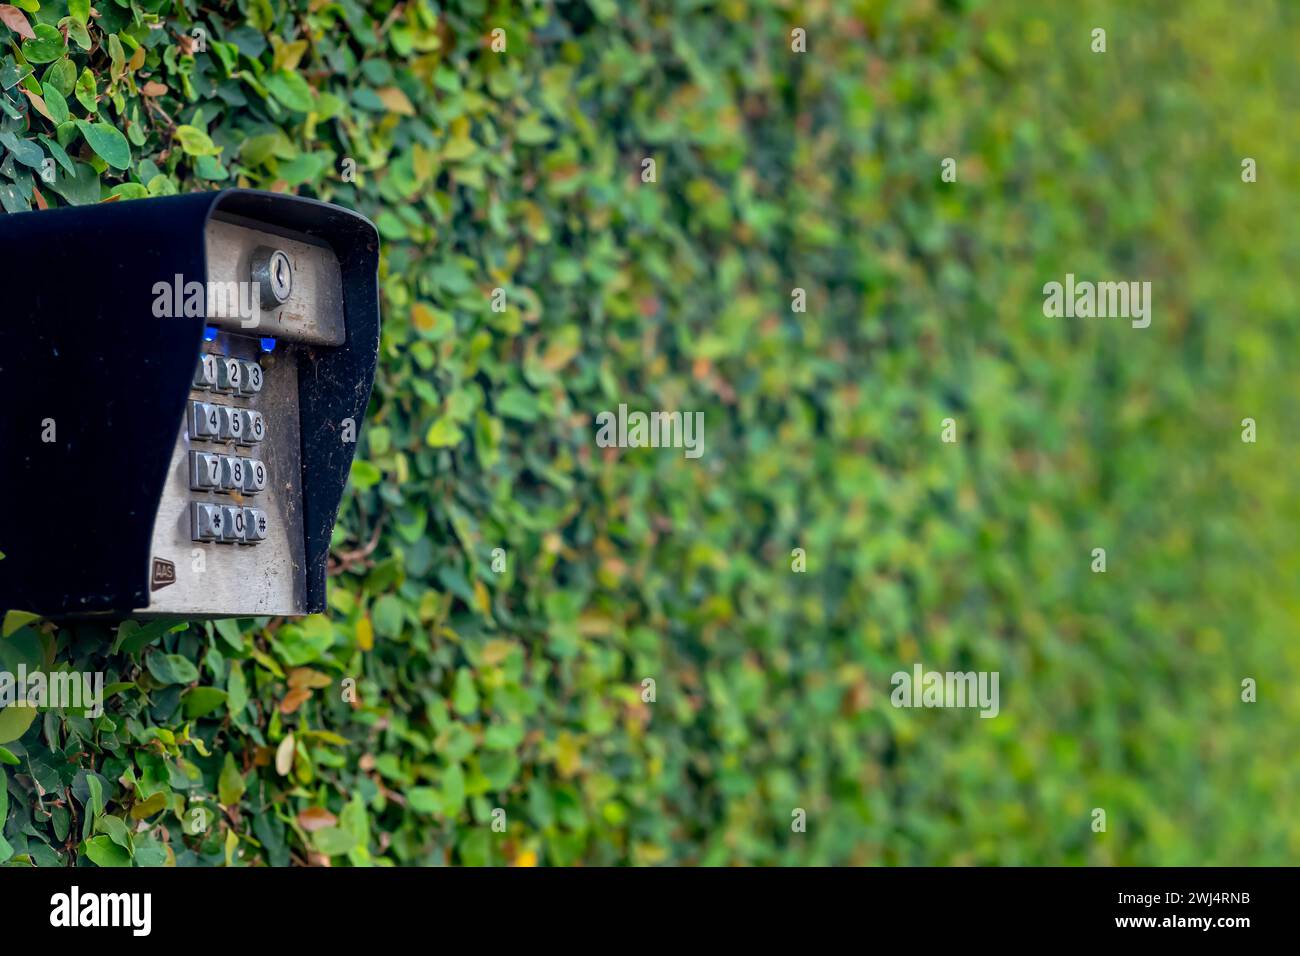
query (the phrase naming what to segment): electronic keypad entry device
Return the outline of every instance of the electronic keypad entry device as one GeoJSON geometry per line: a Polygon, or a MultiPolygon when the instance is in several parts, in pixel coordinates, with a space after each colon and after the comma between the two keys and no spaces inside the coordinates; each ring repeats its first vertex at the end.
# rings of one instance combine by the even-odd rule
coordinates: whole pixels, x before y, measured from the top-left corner
{"type": "Polygon", "coordinates": [[[328,546],[373,381],[378,347],[377,232],[368,220],[339,206],[246,189],[0,216],[0,275],[5,275],[7,315],[0,316],[0,399],[11,412],[0,420],[0,503],[0,595],[0,606],[50,615],[164,615],[180,617],[299,615],[323,610],[328,546]]]}

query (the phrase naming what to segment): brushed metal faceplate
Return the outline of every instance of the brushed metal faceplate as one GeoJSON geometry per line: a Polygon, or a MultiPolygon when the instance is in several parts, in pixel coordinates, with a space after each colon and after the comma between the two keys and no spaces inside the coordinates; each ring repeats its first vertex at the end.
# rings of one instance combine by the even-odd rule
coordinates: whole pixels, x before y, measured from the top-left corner
{"type": "Polygon", "coordinates": [[[190,400],[254,409],[264,415],[267,438],[251,446],[225,441],[196,440],[190,436],[188,415],[181,425],[154,525],[151,556],[151,589],[149,606],[136,612],[141,615],[228,616],[301,615],[305,608],[305,542],[303,530],[298,392],[298,357],[293,347],[281,346],[270,353],[261,353],[257,339],[220,332],[214,342],[205,343],[204,352],[256,361],[263,367],[263,389],[253,396],[236,396],[194,388],[190,400]],[[194,500],[264,509],[268,519],[267,539],[253,545],[193,541],[189,506],[194,500]],[[189,451],[258,458],[267,466],[267,488],[255,494],[191,489],[189,451]]]}
{"type": "MultiPolygon", "coordinates": [[[[266,336],[309,344],[337,346],[345,342],[342,278],[337,257],[328,246],[313,243],[304,236],[295,237],[270,231],[265,225],[218,213],[209,219],[205,234],[210,290],[222,291],[236,284],[232,291],[239,296],[239,283],[250,283],[257,249],[281,250],[288,256],[293,272],[292,290],[284,305],[272,310],[260,309],[255,318],[238,315],[209,315],[209,324],[245,335],[266,336]]],[[[246,302],[250,299],[245,293],[239,301],[246,302]]]]}
{"type": "Polygon", "coordinates": [[[188,411],[180,425],[152,534],[150,601],[135,613],[145,616],[300,616],[306,609],[306,571],[299,408],[299,365],[306,347],[341,345],[345,340],[341,267],[332,249],[305,235],[218,212],[208,220],[205,236],[208,265],[206,323],[217,331],[214,341],[204,343],[203,351],[220,357],[257,361],[264,372],[262,390],[250,396],[217,389],[192,388],[189,400],[259,411],[265,420],[266,438],[250,446],[193,436],[188,411]],[[194,501],[264,510],[268,526],[266,538],[254,544],[195,541],[191,515],[194,501]],[[191,451],[262,460],[267,470],[266,489],[256,493],[194,489],[191,480],[191,451]],[[284,252],[292,269],[292,288],[280,307],[255,310],[256,325],[245,310],[224,314],[213,308],[215,288],[223,304],[258,302],[258,290],[250,288],[257,265],[277,250],[284,252]],[[260,338],[276,339],[272,352],[261,351],[260,338]]]}

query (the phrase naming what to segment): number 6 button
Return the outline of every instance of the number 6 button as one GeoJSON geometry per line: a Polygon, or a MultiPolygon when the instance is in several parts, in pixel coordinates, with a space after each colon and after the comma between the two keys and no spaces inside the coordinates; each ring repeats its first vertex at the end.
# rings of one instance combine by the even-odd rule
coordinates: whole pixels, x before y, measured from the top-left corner
{"type": "Polygon", "coordinates": [[[237,414],[240,420],[240,431],[238,437],[239,442],[243,444],[251,444],[262,441],[265,436],[265,423],[262,415],[258,411],[240,409],[237,414]]]}

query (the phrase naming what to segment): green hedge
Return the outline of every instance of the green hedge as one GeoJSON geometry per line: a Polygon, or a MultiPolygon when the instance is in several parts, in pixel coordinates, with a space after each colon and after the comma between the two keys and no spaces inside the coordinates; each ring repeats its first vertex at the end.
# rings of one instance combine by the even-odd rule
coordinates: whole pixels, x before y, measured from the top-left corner
{"type": "Polygon", "coordinates": [[[384,236],[382,365],[336,537],[329,615],[304,620],[62,627],[9,614],[0,659],[105,671],[115,691],[104,717],[0,712],[0,859],[14,865],[573,863],[1287,863],[1300,851],[1297,748],[1296,460],[1297,246],[1288,240],[1297,18],[1285,3],[1253,5],[1250,17],[1208,0],[1139,12],[1124,4],[839,3],[387,2],[257,0],[212,4],[19,0],[3,10],[11,41],[0,58],[0,199],[6,211],[240,185],[313,194],[371,215],[384,236]],[[1153,281],[1153,325],[1043,317],[1041,285],[1066,275],[1153,281]],[[889,675],[913,665],[1001,673],[1001,715],[891,708],[889,675]],[[595,415],[618,406],[704,412],[704,455],[596,446],[595,415]],[[1241,182],[1243,156],[1258,160],[1258,182],[1241,182]],[[1242,418],[1257,419],[1259,441],[1240,441],[1242,418]],[[1241,702],[1244,677],[1259,681],[1258,703],[1241,702]],[[1107,573],[1090,572],[1093,548],[1107,548],[1107,573]],[[1096,26],[1108,29],[1106,53],[1089,49],[1096,26]],[[957,159],[957,182],[940,180],[943,158],[957,159]]]}

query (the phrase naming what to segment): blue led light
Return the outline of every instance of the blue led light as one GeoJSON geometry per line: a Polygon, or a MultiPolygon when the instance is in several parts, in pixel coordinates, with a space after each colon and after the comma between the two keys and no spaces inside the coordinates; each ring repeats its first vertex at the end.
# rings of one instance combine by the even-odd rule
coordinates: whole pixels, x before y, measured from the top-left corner
{"type": "Polygon", "coordinates": [[[211,342],[215,341],[218,335],[218,329],[212,326],[206,326],[203,337],[205,342],[211,342]]]}
{"type": "Polygon", "coordinates": [[[273,351],[276,345],[276,340],[272,337],[262,337],[260,341],[261,349],[264,352],[269,353],[273,351]]]}

